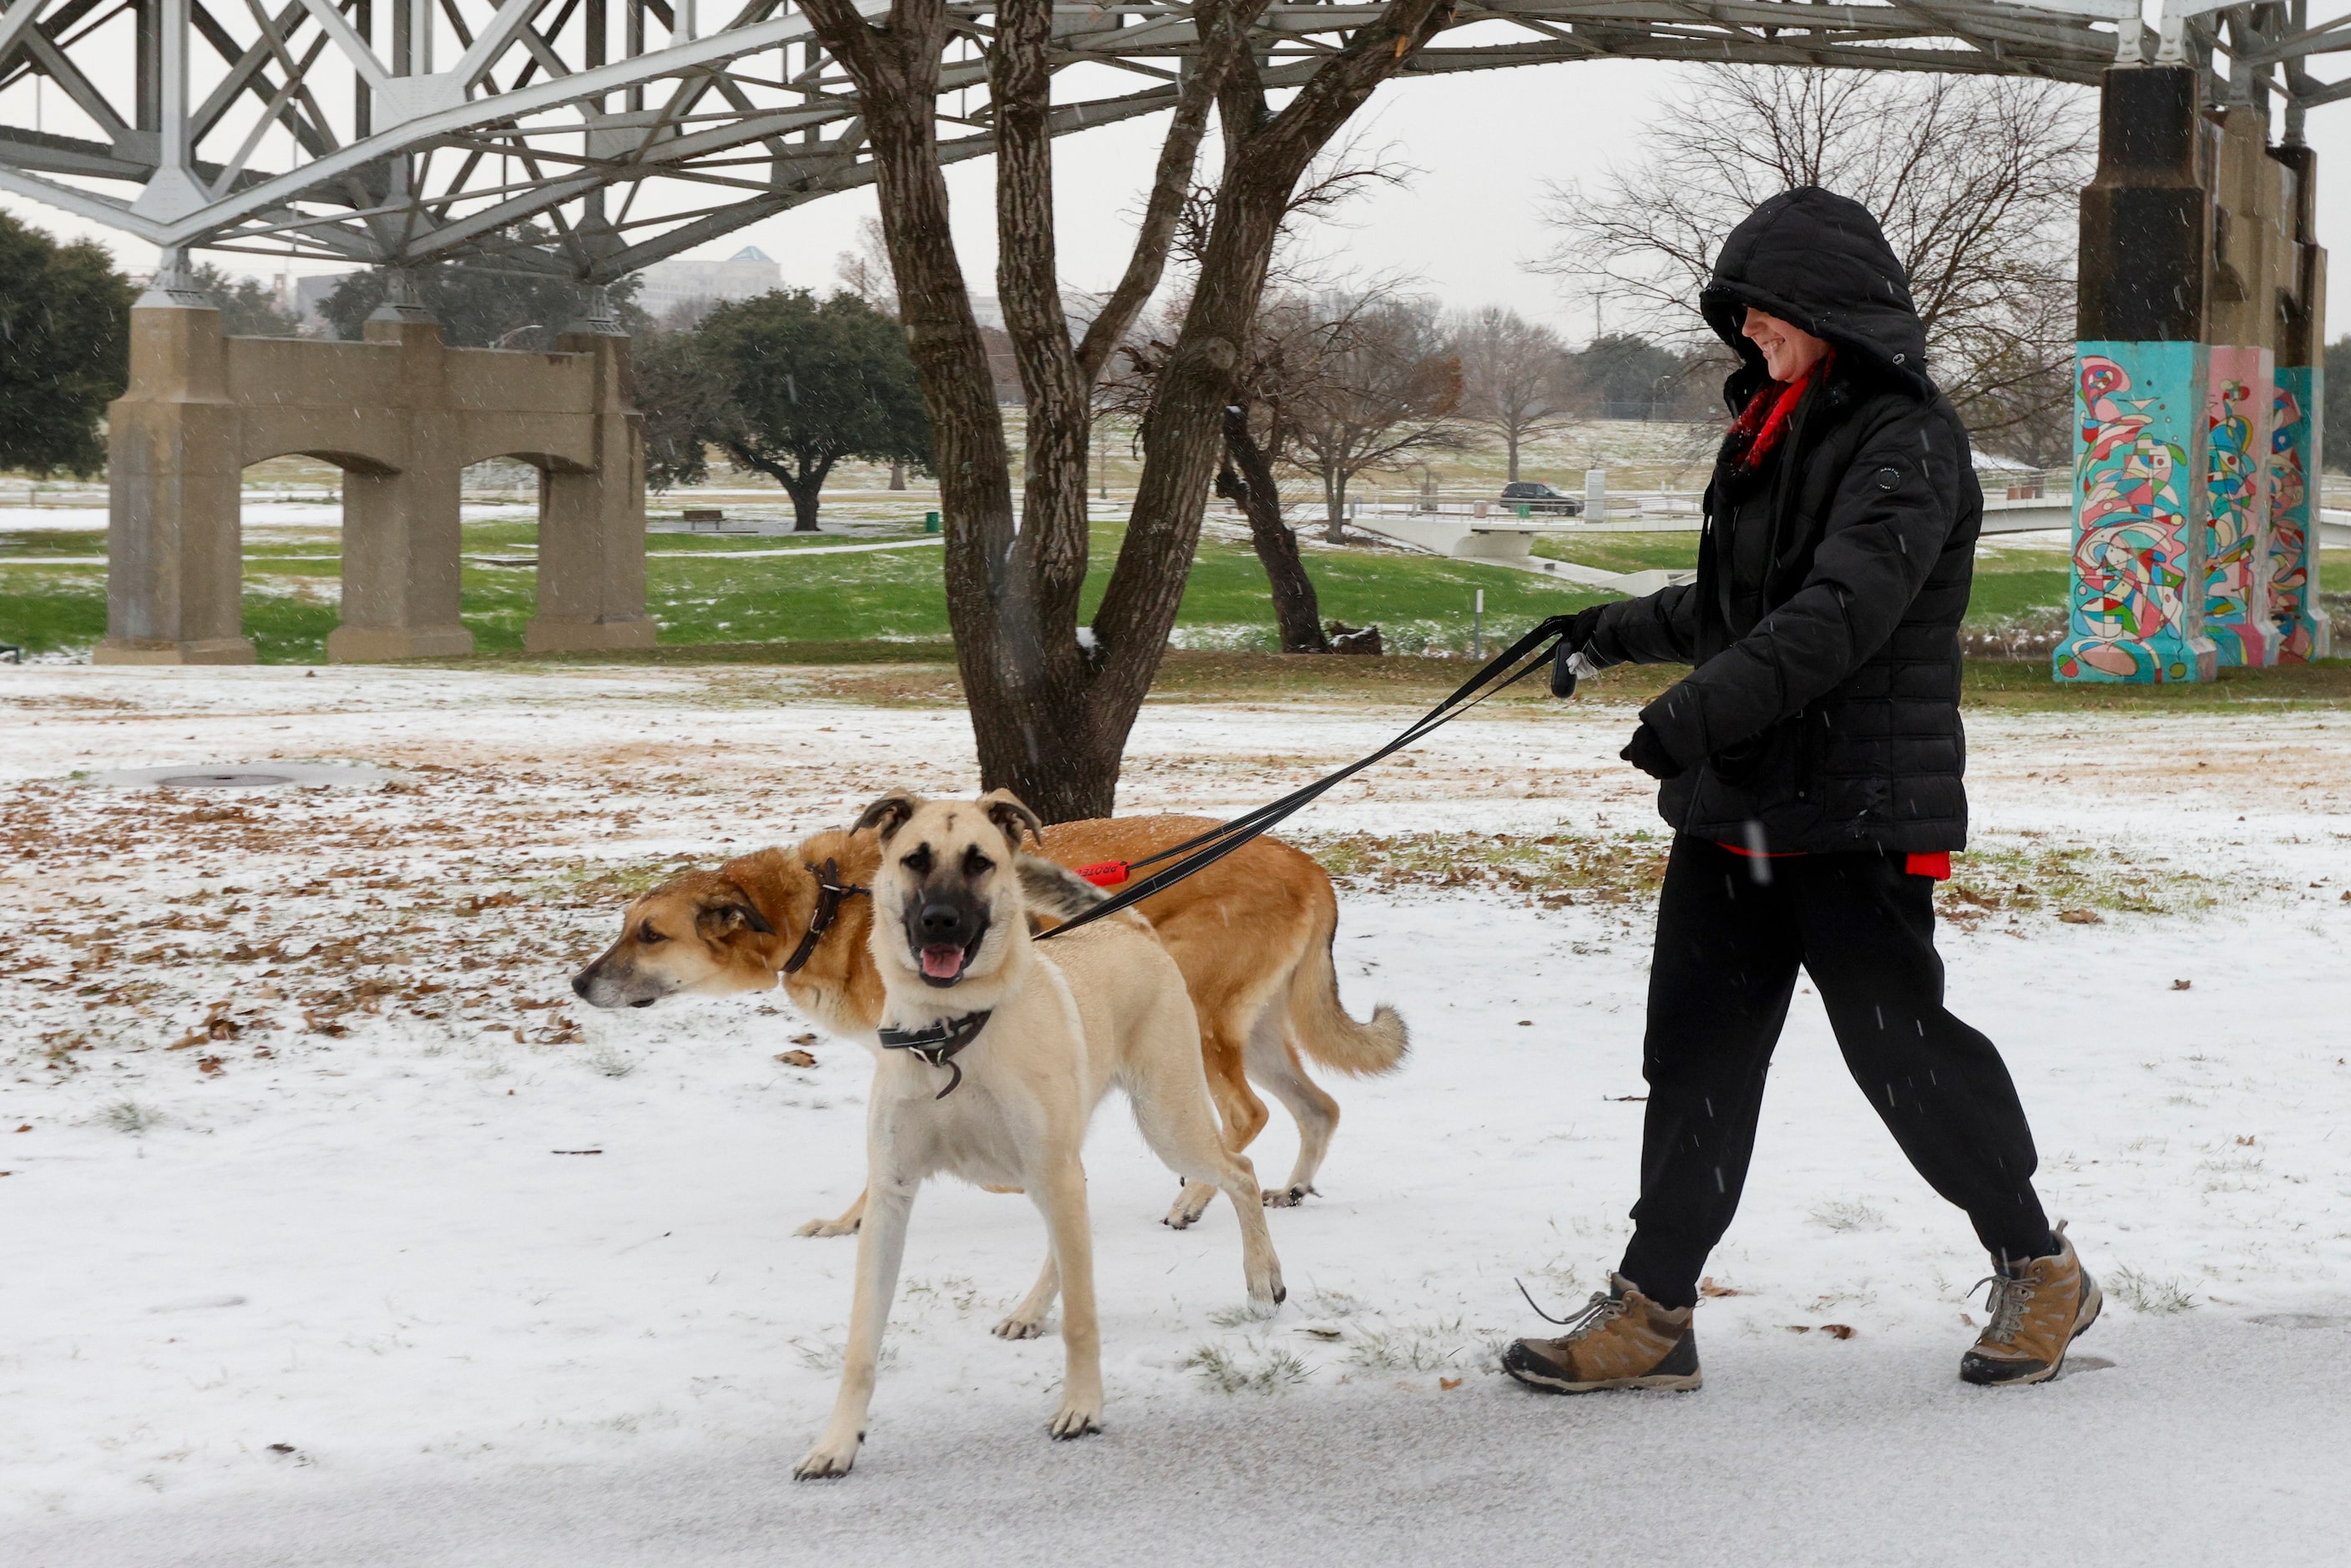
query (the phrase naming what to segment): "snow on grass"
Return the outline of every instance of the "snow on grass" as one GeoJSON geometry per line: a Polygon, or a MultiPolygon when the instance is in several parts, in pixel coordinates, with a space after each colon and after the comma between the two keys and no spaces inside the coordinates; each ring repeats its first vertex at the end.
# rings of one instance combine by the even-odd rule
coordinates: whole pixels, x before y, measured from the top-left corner
{"type": "MultiPolygon", "coordinates": [[[[1431,1563],[1576,1539],[1681,1561],[1947,1562],[1983,1538],[1971,1466],[2033,1469],[2083,1560],[2142,1563],[2227,1539],[2282,1561],[2317,1561],[2351,1426],[2351,1159],[2342,1039],[2351,844],[2335,795],[2351,737],[2328,716],[1990,717],[1970,726],[1980,842],[1944,940],[1953,1009],[2001,1043],[2035,1124],[2044,1192],[2116,1304],[2059,1385],[1986,1396],[1955,1381],[1985,1268],[1964,1223],[1910,1173],[1844,1069],[1805,981],[1775,1061],[1753,1173],[1698,1319],[1708,1386],[1689,1398],[1545,1402],[1493,1374],[1499,1345],[1538,1331],[1515,1281],[1562,1317],[1614,1267],[1636,1181],[1646,948],[1663,842],[1643,785],[1612,759],[1631,710],[1578,706],[1465,721],[1300,821],[1343,886],[1336,962],[1352,1009],[1393,1001],[1415,1029],[1414,1055],[1389,1079],[1322,1078],[1345,1112],[1317,1198],[1270,1216],[1293,1299],[1271,1319],[1249,1312],[1224,1202],[1181,1234],[1158,1226],[1174,1182],[1113,1111],[1087,1148],[1112,1431],[1082,1446],[1047,1444],[1061,1347],[987,1333],[1035,1276],[1044,1236],[1029,1202],[941,1182],[918,1199],[865,1458],[838,1489],[793,1488],[784,1474],[831,1404],[856,1243],[791,1235],[861,1187],[864,1058],[821,1040],[808,1068],[775,1060],[805,1026],[777,994],[605,1015],[570,999],[567,977],[611,936],[622,902],[669,870],[840,822],[888,784],[969,789],[969,735],[957,714],[811,701],[790,674],[586,668],[528,675],[410,671],[12,671],[0,730],[1,1019],[0,1549],[22,1562],[681,1562],[906,1561],[953,1518],[977,1561],[1022,1561],[1148,1520],[1168,1562],[1227,1561],[1242,1550],[1431,1563]],[[98,789],[68,775],[172,761],[265,762],[275,753],[397,768],[392,787],[225,796],[98,789]]],[[[1125,794],[1130,809],[1247,806],[1370,747],[1396,715],[1313,703],[1146,709],[1125,794]]],[[[1252,1160],[1286,1169],[1293,1134],[1279,1108],[1252,1160]]]]}

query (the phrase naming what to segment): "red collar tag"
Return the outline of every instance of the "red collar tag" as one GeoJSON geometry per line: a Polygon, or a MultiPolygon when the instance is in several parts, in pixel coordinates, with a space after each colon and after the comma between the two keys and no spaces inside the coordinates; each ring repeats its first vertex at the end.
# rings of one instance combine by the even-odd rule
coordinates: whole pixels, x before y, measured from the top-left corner
{"type": "Polygon", "coordinates": [[[1127,881],[1130,873],[1130,862],[1123,861],[1109,861],[1073,868],[1073,873],[1097,886],[1116,886],[1127,881]]]}

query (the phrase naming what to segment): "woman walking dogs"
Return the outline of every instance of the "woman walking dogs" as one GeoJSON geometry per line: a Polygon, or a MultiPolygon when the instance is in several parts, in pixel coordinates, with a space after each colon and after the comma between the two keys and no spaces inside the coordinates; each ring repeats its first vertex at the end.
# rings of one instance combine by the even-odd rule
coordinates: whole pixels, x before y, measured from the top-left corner
{"type": "Polygon", "coordinates": [[[1768,1067],[1801,966],[1815,981],[1849,1070],[1921,1176],[1969,1216],[1994,1262],[1989,1325],[1961,1361],[1964,1380],[2000,1386],[2056,1376],[2070,1343],[2096,1318],[2102,1298],[2062,1232],[2053,1235],[2031,1181],[2037,1155],[2015,1089],[1992,1043],[1945,1009],[1930,895],[1967,831],[1957,632],[1968,601],[1981,505],[1964,426],[1926,372],[1924,334],[1901,267],[1869,212],[1849,199],[1810,186],[1766,201],[1726,239],[1700,307],[1742,362],[1725,386],[1735,418],[1714,467],[1696,582],[1583,611],[1563,645],[1591,664],[1687,662],[1694,671],[1645,710],[1623,758],[1661,780],[1660,811],[1676,829],[1659,906],[1644,1047],[1648,1099],[1635,1233],[1617,1272],[1561,1338],[1516,1341],[1504,1364],[1521,1383],[1553,1392],[1699,1386],[1691,1319],[1702,1265],[1735,1214],[1752,1147],[1768,1067]]]}

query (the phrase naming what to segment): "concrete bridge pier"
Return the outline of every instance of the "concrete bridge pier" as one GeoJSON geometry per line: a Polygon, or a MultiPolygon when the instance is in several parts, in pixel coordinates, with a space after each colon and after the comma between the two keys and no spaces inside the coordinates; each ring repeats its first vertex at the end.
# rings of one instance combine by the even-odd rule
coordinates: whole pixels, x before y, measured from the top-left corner
{"type": "Polygon", "coordinates": [[[2304,145],[2270,146],[2267,115],[2255,100],[2209,108],[2193,66],[2164,63],[2110,67],[2103,79],[2098,174],[2082,195],[2074,577],[2067,632],[2053,660],[2057,680],[2150,682],[2210,679],[2218,668],[2307,660],[2325,653],[2325,621],[2317,605],[2316,499],[2323,371],[2325,255],[2314,239],[2315,159],[2304,145]]]}
{"type": "Polygon", "coordinates": [[[342,622],[327,638],[327,655],[334,662],[379,662],[414,657],[461,657],[473,653],[474,638],[460,620],[462,468],[455,460],[464,444],[458,419],[448,412],[444,347],[441,325],[417,307],[386,304],[363,325],[363,342],[390,346],[399,353],[398,402],[376,416],[402,450],[398,467],[345,465],[342,555],[342,622]]]}
{"type": "Polygon", "coordinates": [[[591,361],[596,411],[590,434],[593,463],[585,470],[548,465],[541,470],[538,612],[526,628],[527,652],[598,651],[653,645],[656,624],[645,614],[644,482],[641,419],[626,402],[629,339],[598,309],[558,337],[559,349],[591,361]]]}
{"type": "Polygon", "coordinates": [[[175,269],[132,310],[131,385],[110,409],[110,633],[95,653],[100,664],[252,663],[256,650],[241,629],[241,469],[293,452],[332,462],[344,471],[341,623],[326,639],[329,658],[352,663],[469,654],[474,640],[461,621],[461,472],[489,457],[529,461],[542,474],[538,605],[525,639],[532,652],[601,651],[653,645],[657,628],[645,611],[643,422],[625,399],[627,339],[600,317],[564,335],[556,352],[448,349],[438,326],[399,284],[356,343],[227,337],[209,299],[169,286],[175,269]]]}
{"type": "Polygon", "coordinates": [[[256,658],[253,643],[242,634],[239,414],[227,394],[219,343],[219,312],[204,296],[157,287],[143,295],[131,317],[131,371],[126,394],[110,407],[109,635],[94,653],[98,664],[251,664],[256,658]]]}

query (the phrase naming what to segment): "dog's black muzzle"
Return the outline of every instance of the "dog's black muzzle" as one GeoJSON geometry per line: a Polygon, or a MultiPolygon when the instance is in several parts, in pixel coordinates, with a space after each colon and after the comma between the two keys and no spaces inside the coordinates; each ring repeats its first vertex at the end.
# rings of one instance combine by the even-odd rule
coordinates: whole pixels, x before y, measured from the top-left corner
{"type": "Polygon", "coordinates": [[[927,886],[907,904],[904,920],[907,939],[926,984],[941,988],[957,984],[984,939],[989,925],[988,908],[966,886],[927,886]]]}

